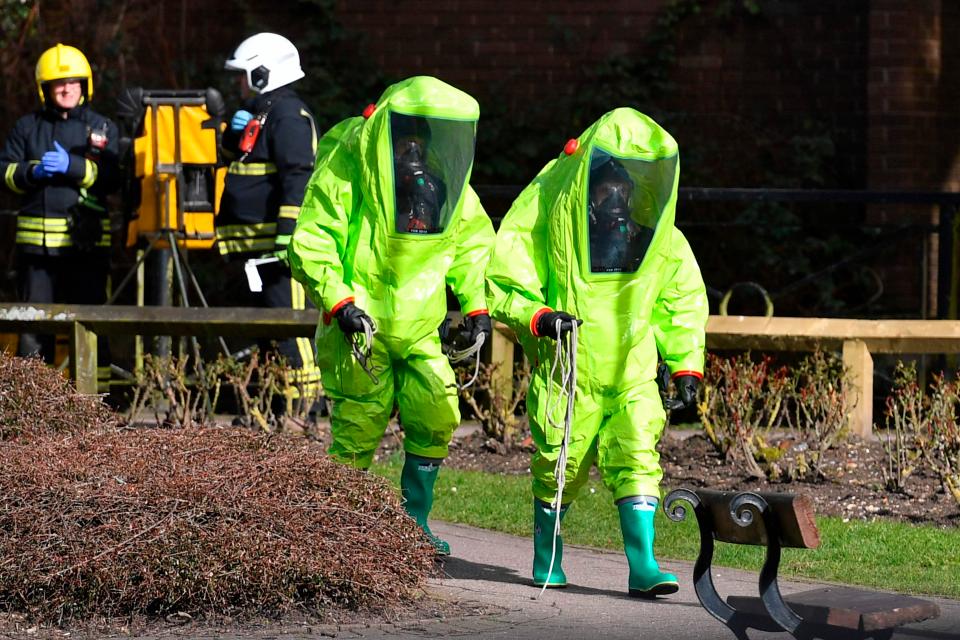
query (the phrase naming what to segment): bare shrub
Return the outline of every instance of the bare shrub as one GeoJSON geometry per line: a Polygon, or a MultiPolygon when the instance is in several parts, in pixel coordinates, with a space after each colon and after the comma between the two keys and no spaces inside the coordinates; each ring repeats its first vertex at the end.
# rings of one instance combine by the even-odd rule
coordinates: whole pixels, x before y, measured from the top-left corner
{"type": "Polygon", "coordinates": [[[131,420],[145,410],[153,413],[157,424],[179,426],[204,425],[211,416],[219,396],[221,376],[223,372],[222,360],[205,367],[198,367],[194,359],[145,355],[142,368],[136,375],[135,387],[128,414],[131,420]]]}
{"type": "Polygon", "coordinates": [[[885,420],[889,438],[881,441],[887,456],[887,464],[883,474],[885,485],[888,490],[902,493],[906,493],[906,482],[917,468],[920,461],[920,451],[916,446],[916,430],[924,428],[925,412],[925,400],[923,391],[918,383],[915,365],[899,362],[895,370],[893,394],[886,399],[885,420]]]}
{"type": "Polygon", "coordinates": [[[766,475],[761,463],[775,463],[782,455],[782,449],[767,442],[770,431],[780,425],[784,417],[785,397],[790,384],[786,369],[782,367],[774,369],[768,356],[754,363],[749,354],[739,357],[723,358],[708,354],[703,393],[698,409],[706,435],[727,462],[735,465],[751,477],[762,478],[766,475]]]}
{"type": "Polygon", "coordinates": [[[919,433],[918,446],[925,463],[939,478],[946,492],[952,496],[956,502],[960,505],[960,427],[957,422],[959,400],[957,383],[949,381],[943,375],[936,375],[930,387],[928,429],[919,433]]]}
{"type": "Polygon", "coordinates": [[[38,622],[51,623],[94,616],[163,615],[171,613],[249,615],[277,615],[294,608],[321,613],[326,607],[385,608],[414,598],[433,566],[434,555],[421,530],[403,510],[398,493],[385,480],[331,461],[318,448],[284,436],[267,436],[240,429],[147,429],[84,432],[71,437],[53,436],[11,441],[0,449],[0,530],[7,532],[0,540],[0,609],[25,613],[38,622]]]}
{"type": "Polygon", "coordinates": [[[116,424],[117,418],[98,396],[85,396],[77,393],[71,382],[58,371],[45,365],[39,358],[22,358],[11,356],[0,350],[0,439],[4,440],[23,435],[72,432],[116,424]]]}
{"type": "MultiPolygon", "coordinates": [[[[485,434],[507,448],[511,447],[517,438],[523,419],[516,415],[517,407],[525,398],[531,375],[529,364],[525,357],[521,366],[514,371],[511,390],[506,389],[500,377],[496,375],[498,363],[485,364],[481,363],[476,381],[470,386],[461,390],[460,394],[480,423],[485,434]]],[[[461,380],[466,374],[461,369],[461,380]]]]}
{"type": "Polygon", "coordinates": [[[790,387],[788,409],[785,413],[786,423],[800,435],[808,446],[809,454],[800,451],[789,471],[792,478],[819,479],[824,477],[822,465],[826,451],[833,447],[848,434],[849,416],[848,399],[844,387],[845,372],[842,360],[837,356],[818,349],[798,363],[790,373],[790,387]]]}
{"type": "Polygon", "coordinates": [[[226,385],[231,387],[237,399],[241,422],[267,433],[280,430],[282,417],[304,422],[310,409],[320,396],[320,388],[308,388],[301,383],[295,382],[291,370],[282,358],[269,351],[264,357],[255,349],[248,359],[243,361],[221,355],[215,361],[198,363],[195,359],[184,357],[165,357],[145,356],[143,369],[138,373],[133,398],[127,415],[131,420],[145,411],[152,412],[157,424],[179,426],[202,425],[210,422],[226,385]]]}
{"type": "Polygon", "coordinates": [[[886,418],[891,437],[883,444],[889,461],[884,480],[890,489],[905,492],[907,479],[920,464],[927,468],[939,478],[946,492],[960,505],[960,427],[957,423],[960,392],[957,383],[947,380],[944,375],[934,375],[927,394],[918,384],[915,366],[899,363],[896,371],[894,393],[887,400],[886,418]]]}

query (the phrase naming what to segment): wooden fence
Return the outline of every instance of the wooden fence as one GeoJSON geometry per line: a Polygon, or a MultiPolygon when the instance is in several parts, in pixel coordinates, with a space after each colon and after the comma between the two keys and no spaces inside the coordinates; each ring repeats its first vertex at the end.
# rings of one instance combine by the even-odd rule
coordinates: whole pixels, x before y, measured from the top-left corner
{"type": "MultiPolygon", "coordinates": [[[[852,432],[864,438],[872,433],[873,354],[960,354],[960,321],[942,320],[856,320],[821,318],[711,316],[707,326],[707,349],[769,351],[812,351],[818,347],[842,353],[850,402],[852,432]]],[[[1,303],[0,308],[0,332],[60,333],[69,335],[70,371],[81,393],[96,393],[96,335],[132,335],[273,338],[312,336],[320,315],[314,310],[298,311],[279,309],[52,305],[1,303]]],[[[514,348],[512,333],[499,322],[493,339],[491,360],[500,364],[496,372],[504,386],[513,378],[514,348]]]]}

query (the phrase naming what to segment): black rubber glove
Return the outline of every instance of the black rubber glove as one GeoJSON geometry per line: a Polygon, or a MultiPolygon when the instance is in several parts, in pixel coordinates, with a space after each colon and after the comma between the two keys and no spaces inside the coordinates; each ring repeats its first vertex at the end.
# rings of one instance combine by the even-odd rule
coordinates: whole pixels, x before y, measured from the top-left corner
{"type": "Polygon", "coordinates": [[[574,321],[579,326],[583,321],[565,312],[559,311],[551,311],[543,314],[537,319],[536,326],[536,332],[539,336],[552,338],[558,340],[571,331],[574,321]],[[556,320],[562,320],[560,330],[558,335],[556,324],[556,320]]]}
{"type": "Polygon", "coordinates": [[[697,403],[700,380],[697,376],[691,375],[679,375],[673,380],[677,391],[677,398],[682,404],[683,408],[688,408],[695,407],[697,403]]]}
{"type": "Polygon", "coordinates": [[[356,306],[353,302],[348,302],[339,308],[335,314],[339,326],[342,332],[348,336],[358,332],[364,332],[364,327],[361,320],[364,319],[373,326],[371,318],[361,309],[356,306]]]}
{"type": "Polygon", "coordinates": [[[452,323],[450,318],[446,317],[438,328],[438,333],[442,344],[449,344],[451,336],[451,327],[452,323]]]}
{"type": "Polygon", "coordinates": [[[487,313],[483,313],[465,317],[463,323],[463,330],[468,336],[470,345],[475,344],[479,335],[484,334],[485,338],[484,343],[489,343],[492,330],[492,325],[490,317],[487,313]]]}

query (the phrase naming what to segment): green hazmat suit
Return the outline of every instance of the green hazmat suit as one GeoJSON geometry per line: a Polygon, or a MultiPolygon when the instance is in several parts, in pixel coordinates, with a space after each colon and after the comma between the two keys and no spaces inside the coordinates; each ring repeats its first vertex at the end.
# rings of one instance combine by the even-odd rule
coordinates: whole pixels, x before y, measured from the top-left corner
{"type": "Polygon", "coordinates": [[[554,470],[564,436],[564,402],[555,402],[560,392],[559,378],[550,383],[550,369],[557,343],[535,335],[537,318],[546,310],[564,311],[584,321],[578,332],[575,408],[571,428],[562,505],[571,503],[587,479],[594,461],[616,501],[633,496],[658,496],[662,473],[656,448],[666,419],[655,378],[659,352],[673,374],[702,376],[708,304],[702,277],[688,242],[674,224],[679,168],[677,142],[650,118],[630,108],[619,108],[604,115],[543,169],[512,204],[498,231],[494,254],[485,276],[492,315],[514,329],[534,369],[526,401],[536,450],[531,463],[534,498],[549,504],[557,497],[554,470]]]}
{"type": "Polygon", "coordinates": [[[333,400],[331,456],[360,468],[369,467],[396,401],[405,433],[404,450],[418,459],[439,461],[447,455],[449,441],[460,420],[454,372],[442,352],[438,331],[447,311],[446,284],[457,294],[463,314],[486,312],[483,275],[494,241],[493,226],[469,184],[479,106],[471,96],[432,77],[413,77],[387,88],[373,109],[335,125],[319,142],[317,161],[288,250],[291,269],[323,314],[316,332],[317,361],[326,393],[333,400]],[[380,382],[376,385],[356,361],[332,313],[349,300],[375,320],[378,329],[373,341],[372,366],[380,382]]]}

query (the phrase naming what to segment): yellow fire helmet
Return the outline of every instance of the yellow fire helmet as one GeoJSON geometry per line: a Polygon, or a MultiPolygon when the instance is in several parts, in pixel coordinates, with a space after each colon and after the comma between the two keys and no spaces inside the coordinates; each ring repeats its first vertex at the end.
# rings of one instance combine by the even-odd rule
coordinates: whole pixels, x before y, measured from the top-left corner
{"type": "Polygon", "coordinates": [[[43,84],[55,80],[71,78],[81,78],[87,80],[84,95],[86,100],[92,99],[93,91],[92,71],[87,59],[81,51],[74,47],[58,43],[57,45],[46,50],[38,59],[35,72],[36,83],[41,102],[41,104],[45,103],[43,84]]]}

